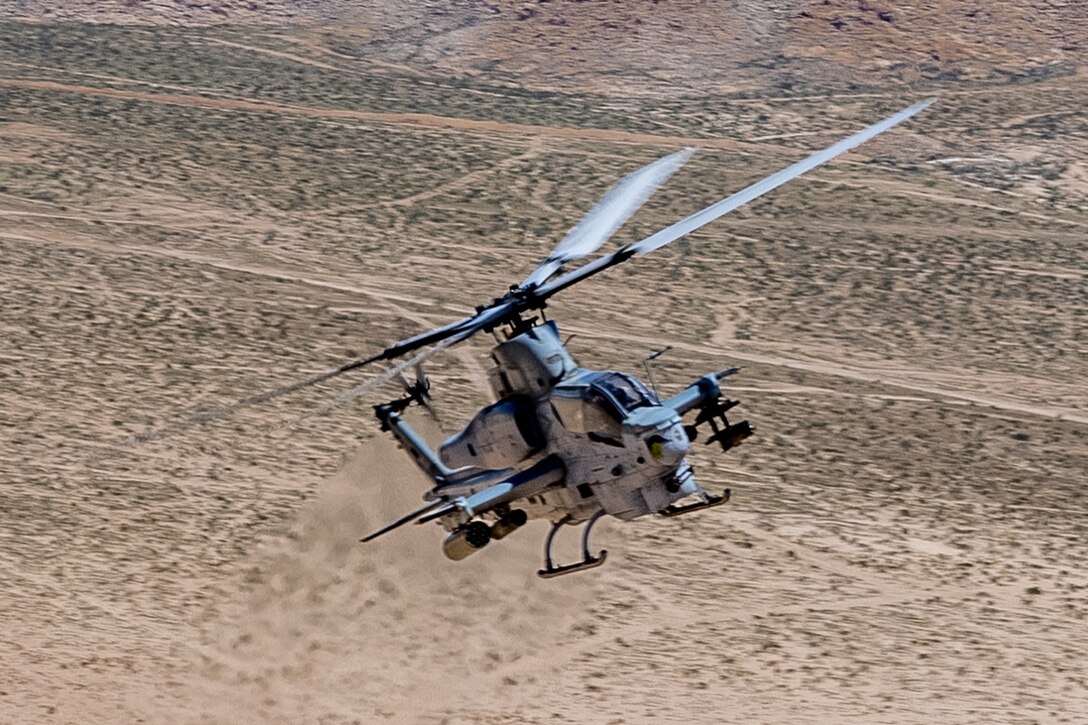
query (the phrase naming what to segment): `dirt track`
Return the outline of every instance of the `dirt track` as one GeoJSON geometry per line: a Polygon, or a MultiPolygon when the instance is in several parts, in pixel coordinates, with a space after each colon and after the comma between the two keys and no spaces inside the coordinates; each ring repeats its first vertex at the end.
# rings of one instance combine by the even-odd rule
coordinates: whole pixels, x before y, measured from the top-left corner
{"type": "Polygon", "coordinates": [[[754,144],[748,144],[722,139],[706,139],[633,133],[607,129],[559,128],[422,114],[402,113],[380,113],[332,108],[320,108],[270,103],[241,99],[208,97],[170,93],[157,93],[42,81],[10,79],[0,79],[0,86],[70,93],[181,106],[251,112],[275,113],[320,118],[355,120],[374,123],[456,130],[479,135],[508,134],[523,138],[563,139],[673,147],[688,145],[696,145],[718,149],[759,148],[754,144]]]}

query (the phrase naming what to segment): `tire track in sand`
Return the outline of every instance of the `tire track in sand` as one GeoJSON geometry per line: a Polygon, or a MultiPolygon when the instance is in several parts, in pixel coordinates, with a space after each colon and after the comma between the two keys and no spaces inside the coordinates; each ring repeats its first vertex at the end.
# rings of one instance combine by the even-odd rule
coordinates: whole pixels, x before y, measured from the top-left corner
{"type": "Polygon", "coordinates": [[[75,94],[97,97],[219,110],[294,115],[304,117],[349,120],[412,127],[446,129],[485,135],[497,134],[588,141],[597,141],[670,147],[695,145],[706,148],[735,150],[778,149],[778,147],[747,143],[730,139],[656,135],[647,133],[594,128],[557,127],[406,112],[396,113],[306,106],[240,98],[219,98],[177,93],[159,93],[71,84],[52,81],[0,78],[0,87],[75,94]]]}

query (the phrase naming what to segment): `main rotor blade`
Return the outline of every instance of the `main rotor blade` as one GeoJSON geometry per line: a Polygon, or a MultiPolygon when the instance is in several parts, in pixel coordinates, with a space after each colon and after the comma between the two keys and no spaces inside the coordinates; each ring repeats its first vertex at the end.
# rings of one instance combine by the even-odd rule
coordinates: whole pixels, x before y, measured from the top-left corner
{"type": "Polygon", "coordinates": [[[444,349],[467,339],[481,330],[501,323],[502,319],[510,313],[511,307],[507,302],[494,307],[485,309],[471,317],[467,317],[431,331],[394,343],[382,351],[371,356],[346,363],[336,368],[292,384],[245,398],[224,409],[224,413],[230,413],[240,408],[256,404],[312,386],[342,374],[382,360],[391,360],[424,347],[436,345],[434,349],[407,361],[403,361],[374,379],[366,381],[350,391],[338,397],[334,403],[322,408],[321,412],[353,399],[362,393],[380,386],[407,369],[429,358],[444,349]]]}
{"type": "Polygon", "coordinates": [[[312,413],[302,416],[296,423],[317,414],[322,414],[369,391],[382,386],[405,370],[433,356],[446,348],[465,340],[486,327],[499,324],[510,311],[508,303],[484,310],[473,317],[464,318],[441,328],[395,343],[381,352],[366,358],[360,358],[296,382],[287,384],[274,389],[254,394],[225,405],[186,416],[156,430],[137,435],[116,445],[123,448],[155,441],[175,435],[195,426],[212,422],[231,416],[239,410],[260,404],[318,384],[348,372],[382,360],[390,360],[420,348],[435,345],[432,349],[398,364],[375,377],[364,382],[312,413]]]}
{"type": "Polygon", "coordinates": [[[574,227],[552,252],[519,286],[523,288],[541,284],[554,274],[563,264],[585,256],[595,251],[647,201],[654,191],[689,159],[695,149],[687,148],[660,159],[628,175],[611,188],[592,210],[574,227]]]}
{"type": "Polygon", "coordinates": [[[913,105],[797,163],[750,186],[735,194],[680,221],[633,245],[637,254],[644,254],[659,248],[709,223],[843,153],[852,149],[913,116],[931,105],[935,99],[929,99],[913,105]]]}
{"type": "Polygon", "coordinates": [[[447,348],[466,340],[488,325],[493,315],[482,314],[478,324],[469,326],[465,329],[449,336],[438,342],[431,348],[398,363],[378,376],[363,382],[312,412],[303,416],[299,421],[315,415],[324,415],[336,407],[351,401],[360,396],[384,385],[410,367],[418,365],[436,355],[447,348]]]}
{"type": "Polygon", "coordinates": [[[434,344],[450,338],[456,338],[456,342],[464,340],[478,332],[495,326],[512,313],[514,308],[510,302],[501,302],[490,307],[479,309],[476,314],[428,332],[394,343],[372,357],[375,360],[387,360],[399,357],[414,350],[434,344]]]}
{"type": "Polygon", "coordinates": [[[937,99],[929,99],[907,108],[734,194],[638,242],[626,245],[615,252],[600,258],[573,271],[538,289],[537,297],[544,299],[596,273],[620,263],[632,257],[653,251],[715,220],[774,189],[908,119],[931,105],[937,99]]]}
{"type": "Polygon", "coordinates": [[[382,360],[390,360],[406,353],[441,341],[451,336],[455,335],[480,315],[464,318],[434,330],[394,343],[380,352],[365,358],[360,358],[294,383],[288,384],[272,390],[256,394],[242,399],[229,406],[228,413],[237,409],[261,403],[307,388],[343,374],[382,360]]]}
{"type": "Polygon", "coordinates": [[[322,382],[375,361],[375,357],[351,361],[331,370],[316,374],[308,378],[273,389],[245,397],[228,404],[180,418],[158,429],[133,436],[127,440],[116,444],[117,447],[126,448],[135,445],[148,443],[176,435],[195,426],[209,423],[229,417],[242,409],[258,405],[263,403],[318,384],[322,382]]]}
{"type": "Polygon", "coordinates": [[[198,415],[192,418],[192,422],[207,422],[227,415],[241,408],[259,404],[315,385],[379,361],[392,359],[411,351],[436,343],[456,335],[476,318],[469,317],[425,333],[398,342],[371,356],[350,361],[337,367],[290,384],[243,398],[210,414],[198,415]]]}

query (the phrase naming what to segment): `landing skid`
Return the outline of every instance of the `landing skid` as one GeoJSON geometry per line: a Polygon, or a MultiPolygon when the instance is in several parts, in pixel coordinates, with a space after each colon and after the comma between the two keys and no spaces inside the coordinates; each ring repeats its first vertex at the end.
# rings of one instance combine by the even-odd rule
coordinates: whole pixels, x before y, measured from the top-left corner
{"type": "Polygon", "coordinates": [[[660,511],[659,514],[665,517],[674,517],[697,511],[711,508],[725,504],[729,501],[731,494],[730,489],[725,489],[720,497],[704,493],[704,499],[703,501],[680,506],[671,505],[660,511]]]}
{"type": "Polygon", "coordinates": [[[538,575],[543,578],[550,578],[598,567],[605,562],[607,555],[607,550],[601,550],[597,556],[590,554],[589,543],[590,531],[599,519],[605,514],[604,510],[600,510],[589,519],[584,528],[582,534],[583,561],[568,565],[554,566],[551,554],[554,538],[560,528],[569,523],[569,516],[553,524],[546,539],[545,546],[545,568],[538,571],[538,575]]]}

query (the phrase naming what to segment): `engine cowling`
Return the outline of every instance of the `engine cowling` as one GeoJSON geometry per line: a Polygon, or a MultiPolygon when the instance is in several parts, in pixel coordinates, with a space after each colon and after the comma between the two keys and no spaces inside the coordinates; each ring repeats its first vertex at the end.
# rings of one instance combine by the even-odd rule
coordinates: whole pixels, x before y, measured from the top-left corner
{"type": "Polygon", "coordinates": [[[540,432],[532,402],[527,398],[509,398],[486,407],[478,413],[462,432],[448,439],[440,446],[439,453],[442,462],[451,469],[469,466],[491,469],[499,469],[513,466],[529,458],[543,447],[540,432]]]}

